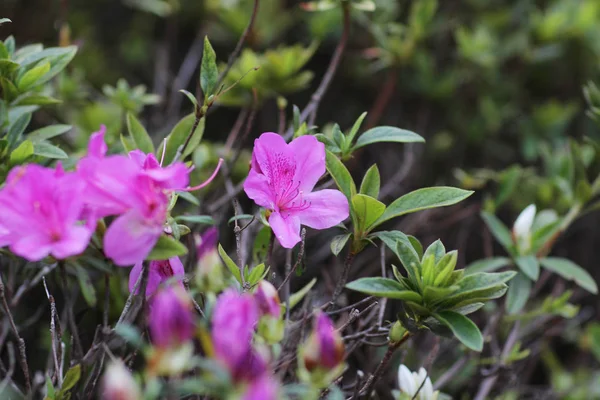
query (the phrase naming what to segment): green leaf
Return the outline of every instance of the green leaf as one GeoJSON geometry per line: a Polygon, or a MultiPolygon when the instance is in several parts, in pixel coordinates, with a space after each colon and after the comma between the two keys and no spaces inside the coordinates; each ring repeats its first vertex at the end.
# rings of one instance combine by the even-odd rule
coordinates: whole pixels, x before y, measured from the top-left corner
{"type": "Polygon", "coordinates": [[[435,268],[437,275],[434,280],[434,286],[445,286],[448,280],[451,276],[455,269],[457,261],[458,254],[456,250],[449,252],[442,257],[436,265],[435,268]]]}
{"type": "Polygon", "coordinates": [[[76,265],[75,268],[76,273],[79,284],[80,287],[85,300],[90,307],[95,307],[97,303],[96,291],[92,281],[89,276],[85,269],[81,265],[76,265]]]}
{"type": "Polygon", "coordinates": [[[132,113],[127,113],[127,125],[129,133],[134,142],[136,147],[145,153],[154,153],[155,149],[152,141],[149,135],[144,127],[136,117],[132,113]]]}
{"type": "Polygon", "coordinates": [[[489,272],[494,271],[502,267],[511,265],[512,263],[510,258],[504,257],[493,257],[476,261],[468,265],[465,269],[465,274],[468,275],[480,272],[489,272]]]}
{"type": "Polygon", "coordinates": [[[598,288],[596,283],[590,274],[581,267],[568,259],[555,257],[540,258],[541,265],[545,268],[556,273],[566,279],[571,280],[584,289],[594,294],[598,294],[598,288]]]}
{"type": "MultiPolygon", "coordinates": [[[[346,136],[346,139],[348,143],[348,146],[351,146],[352,142],[360,127],[367,114],[367,112],[363,112],[358,118],[353,125],[353,126],[346,136]]],[[[378,197],[376,196],[371,196],[374,197],[378,197]]]]}
{"type": "Polygon", "coordinates": [[[352,197],[352,207],[357,224],[356,227],[360,233],[367,232],[369,228],[385,211],[385,205],[381,202],[372,197],[362,194],[357,194],[352,197]]]}
{"type": "Polygon", "coordinates": [[[10,153],[9,165],[13,166],[23,164],[26,160],[34,154],[34,146],[32,142],[28,140],[25,140],[10,153]]]}
{"type": "Polygon", "coordinates": [[[240,270],[236,263],[233,261],[225,251],[221,245],[222,244],[219,244],[218,249],[218,251],[222,259],[229,270],[235,278],[240,284],[241,286],[242,282],[242,279],[240,270]]]}
{"type": "Polygon", "coordinates": [[[50,105],[57,104],[61,103],[61,100],[56,99],[52,97],[29,92],[24,95],[19,97],[13,101],[13,104],[22,106],[25,105],[50,105]]]}
{"type": "Polygon", "coordinates": [[[207,120],[203,116],[199,121],[199,123],[182,155],[182,159],[184,159],[195,151],[202,139],[205,129],[205,121],[207,120]]]}
{"type": "Polygon", "coordinates": [[[539,263],[537,259],[534,255],[529,255],[527,256],[520,256],[515,258],[515,262],[519,269],[528,277],[533,281],[537,281],[540,272],[540,268],[539,263]]]}
{"type": "Polygon", "coordinates": [[[195,108],[196,106],[197,108],[198,104],[197,100],[193,94],[186,90],[182,89],[178,91],[182,93],[192,102],[195,108]]]}
{"type": "Polygon", "coordinates": [[[515,314],[521,311],[528,299],[532,288],[532,281],[523,273],[519,273],[510,282],[506,297],[506,309],[509,314],[515,314]]]}
{"type": "Polygon", "coordinates": [[[133,140],[127,137],[122,134],[120,134],[120,140],[125,151],[126,152],[130,152],[136,149],[136,147],[134,143],[133,144],[133,140]]]}
{"type": "Polygon", "coordinates": [[[256,263],[264,262],[268,262],[268,252],[271,239],[272,235],[272,231],[270,227],[266,226],[262,226],[258,233],[256,234],[252,248],[252,260],[256,263]]]}
{"type": "Polygon", "coordinates": [[[179,196],[178,197],[183,199],[194,205],[199,206],[200,204],[199,200],[192,194],[189,192],[180,191],[175,193],[179,196]]]}
{"type": "Polygon", "coordinates": [[[61,149],[47,142],[39,142],[34,144],[34,154],[43,157],[53,159],[68,159],[68,154],[61,149]]]}
{"type": "Polygon", "coordinates": [[[265,270],[266,268],[264,263],[263,263],[256,265],[250,272],[247,277],[246,280],[250,286],[253,286],[257,284],[261,280],[264,275],[266,271],[265,270]]]}
{"type": "Polygon", "coordinates": [[[72,126],[70,125],[59,125],[53,125],[38,129],[27,134],[27,139],[28,139],[35,144],[55,137],[63,134],[71,130],[72,126]]]}
{"type": "Polygon", "coordinates": [[[419,240],[415,237],[411,235],[406,235],[409,241],[417,253],[420,260],[421,259],[423,258],[423,249],[422,245],[419,240]]]}
{"type": "Polygon", "coordinates": [[[312,288],[316,283],[318,279],[314,278],[311,281],[301,289],[290,296],[289,302],[290,310],[300,302],[312,288]]]}
{"type": "Polygon", "coordinates": [[[36,83],[40,84],[44,82],[37,82],[41,81],[42,77],[50,71],[51,66],[49,62],[43,62],[27,71],[23,75],[17,82],[17,87],[21,93],[32,87],[36,86],[36,83]]]}
{"type": "Polygon", "coordinates": [[[56,395],[55,400],[69,400],[71,397],[71,393],[68,392],[73,389],[80,379],[81,375],[81,367],[79,363],[69,369],[62,384],[60,391],[56,395]]]}
{"type": "Polygon", "coordinates": [[[348,198],[349,202],[351,201],[352,197],[356,192],[356,188],[353,180],[349,172],[342,162],[331,152],[327,151],[326,154],[326,164],[327,170],[332,177],[336,183],[341,192],[348,198]]]}
{"type": "Polygon", "coordinates": [[[181,215],[176,217],[175,216],[175,220],[179,222],[185,222],[202,224],[209,225],[215,225],[215,221],[211,216],[205,215],[181,215]]]}
{"type": "Polygon", "coordinates": [[[8,144],[10,149],[14,148],[13,147],[20,139],[27,126],[29,125],[31,118],[31,113],[24,113],[17,119],[15,121],[10,127],[7,136],[8,144]]]}
{"type": "Polygon", "coordinates": [[[509,229],[494,215],[488,212],[482,211],[481,216],[492,234],[505,249],[510,253],[513,246],[513,242],[511,233],[509,229]]]}
{"type": "Polygon", "coordinates": [[[159,239],[150,253],[146,258],[146,260],[165,260],[172,257],[179,256],[183,255],[187,253],[187,248],[180,242],[166,235],[162,235],[159,239]]]}
{"type": "Polygon", "coordinates": [[[419,270],[420,260],[419,256],[406,235],[399,231],[382,231],[373,235],[383,241],[396,255],[409,275],[411,281],[416,287],[420,287],[420,274],[419,270]]]}
{"type": "Polygon", "coordinates": [[[413,291],[407,290],[398,282],[396,280],[379,277],[371,277],[367,278],[362,278],[349,283],[345,286],[349,289],[375,296],[411,301],[418,303],[422,300],[421,296],[417,293],[413,291]]]}
{"type": "Polygon", "coordinates": [[[380,188],[380,174],[377,165],[373,164],[366,172],[360,187],[359,193],[367,195],[373,198],[377,199],[379,194],[380,188]]]}
{"type": "Polygon", "coordinates": [[[475,351],[481,351],[483,348],[483,337],[478,327],[470,319],[459,313],[452,311],[444,311],[434,314],[434,317],[449,328],[453,333],[457,339],[467,347],[475,351]]]}
{"type": "Polygon", "coordinates": [[[429,255],[433,255],[434,257],[434,263],[437,264],[446,253],[445,247],[444,246],[442,242],[438,239],[439,240],[434,241],[425,251],[423,258],[424,258],[429,255]]]}
{"type": "Polygon", "coordinates": [[[336,256],[341,252],[352,235],[352,233],[345,233],[347,234],[343,234],[335,236],[332,240],[330,245],[332,253],[336,256]]]}
{"type": "Polygon", "coordinates": [[[376,222],[374,227],[390,219],[407,214],[427,209],[453,205],[467,198],[475,192],[451,187],[433,187],[415,190],[397,199],[388,206],[384,213],[376,222]]]}
{"type": "Polygon", "coordinates": [[[374,143],[383,142],[411,143],[416,142],[425,142],[425,139],[419,135],[413,132],[395,127],[389,126],[379,126],[371,129],[363,133],[358,139],[354,148],[355,149],[374,143]]]}
{"type": "Polygon", "coordinates": [[[500,293],[504,294],[506,287],[505,283],[516,275],[516,271],[508,271],[499,273],[477,273],[466,276],[456,283],[460,287],[457,291],[440,303],[443,306],[453,307],[459,304],[463,304],[467,300],[487,298],[492,295],[496,296],[500,293]]]}
{"type": "Polygon", "coordinates": [[[254,218],[254,215],[252,214],[242,214],[231,217],[228,221],[228,224],[230,224],[235,221],[238,220],[250,219],[254,218]]]}
{"type": "Polygon", "coordinates": [[[214,94],[215,88],[218,78],[218,70],[216,60],[216,54],[211,45],[208,38],[205,35],[204,42],[203,56],[201,63],[200,81],[202,90],[206,98],[209,96],[214,94]]]}
{"type": "MultiPolygon", "coordinates": [[[[183,145],[187,137],[191,132],[196,119],[195,113],[192,113],[181,119],[174,127],[167,138],[166,150],[164,158],[164,165],[169,165],[173,160],[179,147],[183,145]]],[[[192,135],[194,135],[200,129],[200,122],[192,135]]]]}

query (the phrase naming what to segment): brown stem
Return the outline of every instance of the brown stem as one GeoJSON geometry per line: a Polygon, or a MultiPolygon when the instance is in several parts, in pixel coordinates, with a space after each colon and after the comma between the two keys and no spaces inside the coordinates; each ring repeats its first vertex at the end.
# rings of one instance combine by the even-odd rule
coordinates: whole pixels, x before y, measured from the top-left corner
{"type": "Polygon", "coordinates": [[[365,130],[367,130],[373,127],[378,123],[394,92],[397,80],[397,70],[394,68],[390,68],[385,79],[385,80],[380,89],[376,100],[370,111],[369,111],[366,123],[365,130]]]}
{"type": "Polygon", "coordinates": [[[304,255],[306,230],[305,228],[302,228],[301,235],[301,243],[299,251],[296,262],[295,263],[292,268],[288,271],[284,280],[280,285],[278,289],[278,291],[282,291],[281,290],[289,281],[291,277],[302,260],[304,255]]]}
{"type": "MultiPolygon", "coordinates": [[[[235,220],[234,232],[236,240],[236,250],[238,265],[240,272],[242,287],[245,291],[246,285],[244,273],[244,266],[241,248],[242,248],[241,240],[241,236],[242,230],[240,226],[237,217],[235,220]]],[[[234,212],[236,217],[241,214],[239,202],[235,199],[233,199],[234,212]]]]}
{"type": "Polygon", "coordinates": [[[326,305],[325,310],[329,310],[330,308],[334,306],[338,298],[341,294],[346,283],[349,275],[349,271],[355,257],[355,253],[351,250],[350,250],[345,260],[344,264],[344,268],[342,274],[342,276],[338,282],[334,291],[331,301],[326,305]]]}
{"type": "Polygon", "coordinates": [[[84,355],[83,350],[75,321],[75,318],[73,312],[73,308],[75,301],[71,303],[66,297],[68,292],[69,292],[66,272],[66,268],[62,260],[59,264],[59,268],[62,281],[63,288],[65,295],[65,301],[67,316],[67,323],[69,326],[75,347],[76,352],[77,356],[81,358],[84,355]]]}
{"type": "MultiPolygon", "coordinates": [[[[346,1],[342,4],[343,14],[343,29],[341,38],[335,50],[327,70],[322,80],[314,94],[312,96],[310,101],[301,113],[300,118],[300,123],[307,121],[308,117],[311,116],[311,121],[309,125],[313,124],[316,117],[316,112],[324,94],[326,93],[341,61],[349,36],[351,22],[350,15],[350,8],[346,1]]],[[[288,140],[294,135],[293,127],[289,127],[284,139],[288,140]]]]}
{"type": "Polygon", "coordinates": [[[7,316],[14,335],[18,342],[19,354],[19,358],[22,370],[24,375],[26,386],[27,393],[31,394],[32,390],[31,381],[26,354],[25,342],[20,336],[12,315],[10,311],[10,308],[5,295],[4,286],[1,276],[0,277],[0,299],[4,308],[6,316],[7,316]]]}
{"type": "Polygon", "coordinates": [[[403,345],[411,336],[411,335],[408,331],[402,339],[397,342],[393,342],[389,344],[387,351],[381,361],[372,375],[370,376],[360,392],[361,395],[368,395],[372,390],[377,381],[381,378],[395,351],[403,345]]]}

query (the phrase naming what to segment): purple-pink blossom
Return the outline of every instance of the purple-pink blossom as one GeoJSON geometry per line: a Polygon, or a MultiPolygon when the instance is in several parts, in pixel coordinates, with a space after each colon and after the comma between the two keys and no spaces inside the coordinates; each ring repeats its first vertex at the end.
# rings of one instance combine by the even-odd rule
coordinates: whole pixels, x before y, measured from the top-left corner
{"type": "Polygon", "coordinates": [[[240,400],[279,400],[279,385],[277,381],[272,377],[265,373],[263,376],[251,383],[243,394],[240,400]]]}
{"type": "MultiPolygon", "coordinates": [[[[148,279],[146,289],[146,297],[152,296],[156,291],[160,285],[168,281],[177,281],[177,284],[183,288],[183,281],[185,274],[184,267],[179,257],[173,257],[166,260],[160,260],[150,261],[148,265],[148,279]]],[[[141,261],[136,263],[130,272],[129,281],[129,289],[131,293],[134,289],[135,285],[142,272],[143,262],[141,261]]]]}
{"type": "Polygon", "coordinates": [[[303,360],[306,368],[310,371],[316,368],[332,369],[339,365],[343,360],[345,355],[344,343],[339,332],[336,331],[330,318],[324,312],[318,312],[315,317],[313,331],[304,346],[303,351],[303,360]]]}
{"type": "Polygon", "coordinates": [[[255,327],[258,321],[259,315],[257,307],[253,298],[250,294],[241,294],[233,289],[228,289],[219,296],[215,305],[212,316],[212,341],[215,358],[227,369],[235,380],[243,380],[250,381],[260,376],[266,371],[267,363],[264,357],[254,349],[252,343],[255,327]]]}
{"type": "Polygon", "coordinates": [[[85,184],[76,174],[64,172],[60,164],[55,170],[32,164],[13,168],[9,173],[5,185],[0,191],[0,245],[9,245],[12,252],[31,261],[37,261],[49,255],[58,259],[62,259],[82,253],[87,246],[95,228],[95,220],[84,214],[84,194],[85,184]]]}
{"type": "Polygon", "coordinates": [[[325,173],[325,147],[313,136],[302,136],[287,144],[280,135],[268,132],[263,134],[255,141],[250,172],[244,184],[245,193],[259,206],[267,208],[270,212],[268,220],[271,227],[280,244],[286,248],[291,248],[300,241],[300,226],[305,225],[315,229],[325,229],[337,225],[349,216],[349,207],[347,199],[340,191],[328,189],[312,192],[320,177],[325,173]]]}
{"type": "Polygon", "coordinates": [[[270,315],[274,317],[279,318],[281,313],[281,306],[279,296],[277,290],[269,281],[261,280],[258,284],[255,290],[254,295],[255,300],[257,304],[259,310],[262,315],[270,315]]]}
{"type": "Polygon", "coordinates": [[[168,286],[157,292],[150,303],[149,324],[150,334],[152,341],[156,346],[164,348],[178,346],[192,339],[194,335],[195,328],[192,303],[188,293],[183,288],[176,286],[168,286]]]}

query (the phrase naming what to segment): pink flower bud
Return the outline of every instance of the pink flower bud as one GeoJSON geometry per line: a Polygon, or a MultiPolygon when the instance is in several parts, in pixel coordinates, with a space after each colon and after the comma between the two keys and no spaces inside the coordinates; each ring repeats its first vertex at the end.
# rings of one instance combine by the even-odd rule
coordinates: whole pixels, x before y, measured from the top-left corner
{"type": "Polygon", "coordinates": [[[224,266],[217,249],[218,237],[218,231],[215,227],[209,229],[200,236],[197,248],[197,253],[198,259],[196,273],[196,283],[200,291],[217,293],[224,289],[227,285],[224,274],[224,266]]]}
{"type": "Polygon", "coordinates": [[[325,313],[319,312],[315,318],[313,330],[303,349],[303,360],[307,370],[311,371],[317,368],[332,369],[338,366],[343,361],[345,354],[344,344],[340,334],[335,330],[332,322],[325,313]]]}
{"type": "Polygon", "coordinates": [[[260,312],[263,315],[270,315],[274,317],[279,318],[281,311],[280,301],[278,293],[275,287],[268,281],[263,280],[258,283],[254,295],[255,299],[260,312]]]}
{"type": "Polygon", "coordinates": [[[193,306],[188,294],[185,290],[177,286],[172,286],[158,291],[150,305],[149,326],[152,342],[159,347],[174,347],[190,340],[194,335],[195,328],[193,314],[193,306]]]}
{"type": "Polygon", "coordinates": [[[102,399],[107,400],[136,400],[141,399],[141,394],[140,389],[130,372],[120,360],[108,365],[102,379],[102,399]]]}
{"type": "Polygon", "coordinates": [[[228,369],[234,380],[252,380],[260,376],[265,372],[267,365],[266,358],[252,347],[252,342],[255,327],[258,321],[258,311],[253,297],[248,294],[241,294],[232,289],[228,289],[218,297],[212,316],[212,340],[215,358],[228,369]]]}
{"type": "Polygon", "coordinates": [[[241,400],[276,400],[280,398],[279,393],[279,386],[277,382],[271,377],[266,374],[259,379],[253,382],[243,394],[241,400]]]}

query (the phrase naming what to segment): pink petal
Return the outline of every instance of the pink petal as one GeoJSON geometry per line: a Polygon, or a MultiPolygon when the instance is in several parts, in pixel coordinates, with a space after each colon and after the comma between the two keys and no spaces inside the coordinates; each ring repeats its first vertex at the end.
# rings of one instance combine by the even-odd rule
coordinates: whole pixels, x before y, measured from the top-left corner
{"type": "Polygon", "coordinates": [[[39,235],[29,235],[18,239],[10,245],[10,249],[12,252],[30,261],[39,261],[50,254],[51,248],[50,244],[46,238],[39,235]]]}
{"type": "Polygon", "coordinates": [[[138,149],[137,149],[130,151],[128,154],[129,158],[133,160],[140,168],[143,168],[146,161],[147,155],[147,154],[142,151],[138,149]]]}
{"type": "Polygon", "coordinates": [[[349,215],[349,207],[347,198],[338,190],[327,189],[306,194],[302,199],[310,205],[306,209],[293,212],[300,220],[302,224],[315,229],[324,229],[332,227],[345,220],[349,215]]]}
{"type": "Polygon", "coordinates": [[[253,156],[260,167],[261,172],[265,175],[276,192],[281,192],[289,185],[295,176],[296,164],[294,153],[281,136],[274,133],[267,132],[262,134],[255,142],[253,156]]]}
{"type": "Polygon", "coordinates": [[[165,189],[183,189],[187,187],[189,182],[189,170],[184,163],[176,163],[164,168],[159,167],[145,170],[145,174],[148,176],[160,186],[165,189]]]}
{"type": "Polygon", "coordinates": [[[300,231],[300,219],[294,214],[283,217],[279,212],[273,212],[269,217],[269,223],[277,239],[284,248],[293,248],[301,239],[299,235],[300,231]]]}
{"type": "Polygon", "coordinates": [[[106,232],[104,239],[104,252],[116,265],[123,266],[132,265],[140,261],[145,259],[152,249],[162,232],[162,224],[157,224],[152,221],[148,220],[135,209],[132,209],[119,217],[110,225],[106,232]]]}
{"type": "Polygon", "coordinates": [[[101,124],[100,130],[96,132],[91,135],[88,145],[88,155],[99,158],[104,157],[107,151],[107,146],[104,140],[104,136],[106,132],[106,126],[101,124]]]}
{"type": "Polygon", "coordinates": [[[51,245],[52,249],[51,252],[54,257],[58,259],[63,259],[83,253],[89,242],[93,232],[93,230],[86,226],[75,226],[66,231],[66,236],[59,241],[51,245]]]}
{"type": "Polygon", "coordinates": [[[249,173],[243,185],[244,190],[249,198],[253,200],[259,206],[271,209],[275,209],[275,205],[276,197],[273,193],[266,176],[258,173],[253,168],[249,173]]]}
{"type": "Polygon", "coordinates": [[[325,148],[324,144],[320,142],[313,136],[306,135],[297,138],[290,143],[289,146],[295,154],[296,164],[296,174],[294,179],[300,182],[299,189],[306,192],[310,192],[314,187],[320,178],[326,172],[325,159],[325,148]]]}

